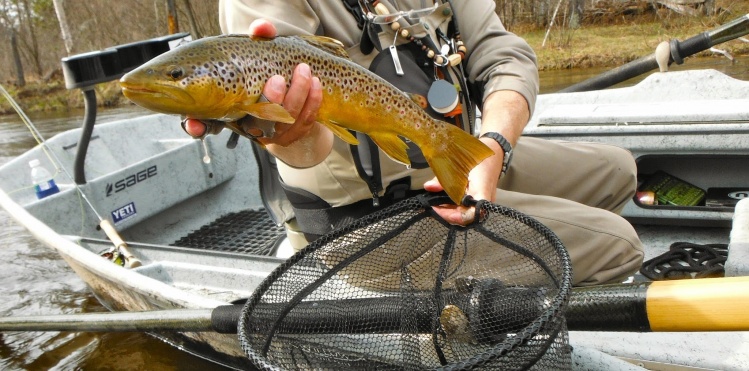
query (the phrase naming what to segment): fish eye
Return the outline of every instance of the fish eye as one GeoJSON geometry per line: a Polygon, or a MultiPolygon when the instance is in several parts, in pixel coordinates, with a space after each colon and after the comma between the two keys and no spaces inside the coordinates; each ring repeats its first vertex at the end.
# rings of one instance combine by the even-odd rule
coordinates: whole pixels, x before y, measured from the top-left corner
{"type": "Polygon", "coordinates": [[[167,75],[173,79],[176,80],[180,78],[184,75],[184,70],[180,67],[175,66],[169,68],[168,71],[167,75]]]}

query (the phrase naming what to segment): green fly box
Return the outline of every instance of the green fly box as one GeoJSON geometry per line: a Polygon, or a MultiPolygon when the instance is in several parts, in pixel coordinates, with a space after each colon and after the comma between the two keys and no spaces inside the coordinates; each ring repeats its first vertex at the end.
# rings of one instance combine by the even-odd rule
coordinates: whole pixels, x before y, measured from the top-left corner
{"type": "Polygon", "coordinates": [[[658,171],[647,179],[639,191],[650,191],[654,193],[659,205],[686,206],[697,206],[702,202],[706,194],[705,190],[667,173],[662,171],[658,171]]]}

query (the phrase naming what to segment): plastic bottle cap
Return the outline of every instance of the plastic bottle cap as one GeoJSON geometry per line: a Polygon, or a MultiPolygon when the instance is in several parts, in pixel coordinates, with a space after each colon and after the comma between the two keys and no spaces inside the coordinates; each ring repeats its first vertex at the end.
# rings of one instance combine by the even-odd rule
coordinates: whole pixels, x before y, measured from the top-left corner
{"type": "Polygon", "coordinates": [[[40,161],[37,159],[31,159],[33,160],[29,161],[29,166],[32,167],[32,168],[40,165],[40,161]]]}

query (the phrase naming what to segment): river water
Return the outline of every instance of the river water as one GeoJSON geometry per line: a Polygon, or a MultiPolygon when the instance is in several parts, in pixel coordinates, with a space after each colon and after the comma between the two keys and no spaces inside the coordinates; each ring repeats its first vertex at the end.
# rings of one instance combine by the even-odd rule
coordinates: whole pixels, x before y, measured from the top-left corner
{"type": "MultiPolygon", "coordinates": [[[[75,369],[158,370],[203,370],[220,369],[220,367],[176,349],[148,335],[137,333],[82,333],[34,332],[30,333],[0,333],[0,369],[7,370],[75,369]]],[[[56,253],[35,240],[30,234],[11,219],[5,211],[0,211],[0,284],[0,316],[46,315],[104,311],[85,285],[56,253]]],[[[0,116],[0,166],[37,144],[17,116],[0,116]]],[[[696,68],[713,68],[740,79],[749,81],[749,57],[741,57],[732,63],[724,58],[706,58],[689,60],[684,66],[677,66],[673,69],[696,68]]],[[[607,69],[585,69],[541,72],[541,93],[553,92],[606,70],[607,69]]],[[[34,116],[30,117],[44,137],[48,138],[57,133],[81,126],[83,111],[62,114],[34,116]]],[[[97,123],[137,116],[145,111],[130,107],[99,111],[97,123]]],[[[640,78],[619,85],[628,85],[640,80],[640,78]]]]}

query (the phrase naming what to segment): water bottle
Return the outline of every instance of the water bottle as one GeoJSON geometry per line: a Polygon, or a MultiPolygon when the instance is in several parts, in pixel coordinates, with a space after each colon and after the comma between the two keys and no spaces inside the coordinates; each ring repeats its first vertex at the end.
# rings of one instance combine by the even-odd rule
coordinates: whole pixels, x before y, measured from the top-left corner
{"type": "Polygon", "coordinates": [[[59,189],[49,171],[41,165],[39,159],[34,159],[29,162],[29,166],[31,167],[31,176],[34,186],[37,198],[41,199],[59,192],[59,189]]]}

